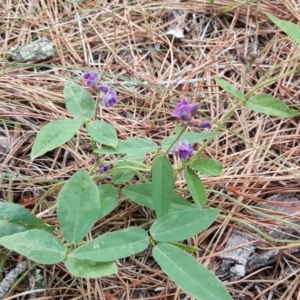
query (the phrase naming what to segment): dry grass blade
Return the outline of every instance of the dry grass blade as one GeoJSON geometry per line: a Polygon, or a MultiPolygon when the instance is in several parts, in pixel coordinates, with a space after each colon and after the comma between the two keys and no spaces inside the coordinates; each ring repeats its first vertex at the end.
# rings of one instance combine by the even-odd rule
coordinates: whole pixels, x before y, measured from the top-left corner
{"type": "MultiPolygon", "coordinates": [[[[226,79],[240,89],[244,70],[237,56],[254,51],[259,54],[244,87],[246,93],[275,65],[290,58],[290,63],[272,71],[269,78],[294,70],[300,61],[292,59],[300,51],[264,15],[268,12],[282,19],[300,23],[299,3],[295,0],[217,1],[210,5],[208,0],[188,1],[102,1],[22,0],[14,1],[6,0],[0,2],[0,83],[1,89],[0,112],[0,167],[1,201],[12,200],[30,208],[40,200],[37,212],[50,224],[57,224],[56,212],[49,209],[53,206],[61,184],[79,168],[90,169],[92,154],[87,133],[82,129],[80,142],[76,139],[36,160],[30,161],[29,153],[37,131],[49,121],[72,117],[65,109],[62,93],[65,81],[70,79],[79,84],[84,71],[96,69],[102,81],[117,90],[120,102],[116,108],[99,110],[99,117],[109,121],[117,130],[121,141],[134,136],[150,137],[158,141],[175,131],[171,111],[182,97],[201,103],[201,118],[217,123],[232,104],[232,99],[214,83],[213,77],[217,76],[226,79]],[[55,55],[44,61],[19,62],[10,60],[9,51],[14,46],[24,46],[39,38],[46,38],[55,44],[55,55]],[[184,39],[172,41],[166,34],[169,25],[168,16],[176,9],[184,14],[184,39]]],[[[299,199],[300,177],[300,137],[299,117],[284,120],[258,115],[245,108],[237,111],[224,126],[220,135],[206,149],[204,155],[218,160],[225,167],[222,176],[202,178],[206,187],[222,193],[209,192],[209,206],[219,206],[224,216],[246,221],[260,228],[267,225],[270,231],[286,226],[272,220],[248,212],[247,208],[265,209],[257,205],[275,194],[294,194],[299,199]],[[244,205],[232,202],[227,196],[231,196],[244,205]]],[[[158,268],[150,253],[146,251],[140,255],[119,261],[119,274],[95,280],[88,280],[72,277],[62,265],[40,267],[46,289],[38,299],[191,299],[171,282],[158,268]]],[[[238,281],[225,282],[234,299],[300,299],[298,253],[281,249],[277,261],[269,266],[255,270],[238,281]]],[[[219,257],[233,229],[238,228],[248,235],[254,234],[249,229],[225,218],[218,221],[207,231],[187,241],[190,245],[202,247],[203,251],[196,254],[199,260],[213,272],[220,268],[219,257]]],[[[141,225],[152,216],[149,211],[123,198],[116,210],[93,228],[92,236],[120,228],[141,225]]],[[[299,72],[262,87],[259,91],[273,95],[296,109],[300,109],[299,72]]],[[[13,291],[8,299],[26,299],[22,296],[30,287],[25,278],[13,291]]],[[[289,221],[292,215],[269,206],[267,213],[289,221]]],[[[6,261],[5,270],[12,270],[21,258],[14,254],[6,261]]],[[[255,241],[259,240],[261,247],[275,249],[279,246],[256,235],[255,241]]],[[[295,208],[292,219],[299,223],[299,209],[295,208]]],[[[177,186],[184,187],[184,182],[178,179],[177,186]]]]}

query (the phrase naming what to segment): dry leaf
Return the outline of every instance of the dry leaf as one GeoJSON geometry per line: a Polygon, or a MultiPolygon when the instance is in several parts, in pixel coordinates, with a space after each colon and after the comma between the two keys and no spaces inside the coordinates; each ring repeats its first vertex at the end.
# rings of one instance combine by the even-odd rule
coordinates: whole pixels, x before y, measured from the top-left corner
{"type": "Polygon", "coordinates": [[[169,38],[173,38],[180,39],[184,38],[184,31],[183,29],[185,25],[184,20],[185,14],[180,10],[174,10],[169,14],[168,18],[168,22],[170,25],[166,34],[169,38]]]}

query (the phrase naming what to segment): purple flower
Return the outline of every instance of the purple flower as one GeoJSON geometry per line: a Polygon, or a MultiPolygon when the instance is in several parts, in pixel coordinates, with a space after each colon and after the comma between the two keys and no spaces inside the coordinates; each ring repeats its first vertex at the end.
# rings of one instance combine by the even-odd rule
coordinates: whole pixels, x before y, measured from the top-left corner
{"type": "Polygon", "coordinates": [[[206,120],[202,121],[201,122],[199,125],[200,128],[211,128],[211,126],[212,126],[210,122],[206,120]]]}
{"type": "Polygon", "coordinates": [[[87,72],[85,73],[84,73],[83,77],[85,81],[86,87],[93,87],[98,80],[98,74],[95,72],[87,72]]]}
{"type": "Polygon", "coordinates": [[[107,164],[101,164],[99,167],[99,172],[102,174],[106,172],[112,168],[112,166],[107,164]]]}
{"type": "Polygon", "coordinates": [[[192,145],[188,144],[189,143],[185,140],[183,140],[178,142],[177,146],[172,149],[172,152],[177,153],[178,153],[179,158],[183,159],[187,159],[189,155],[191,155],[193,153],[193,149],[192,145]]]}
{"type": "Polygon", "coordinates": [[[111,89],[105,85],[101,85],[98,87],[100,92],[100,96],[102,97],[102,105],[105,106],[107,105],[112,107],[116,105],[118,101],[117,99],[117,95],[116,91],[111,89]]]}
{"type": "Polygon", "coordinates": [[[198,120],[191,120],[189,124],[189,126],[197,128],[201,128],[202,129],[207,128],[211,128],[212,126],[211,122],[207,120],[202,120],[204,121],[198,120]]]}
{"type": "Polygon", "coordinates": [[[116,105],[118,101],[117,98],[117,94],[115,90],[109,90],[111,91],[107,92],[103,98],[102,103],[105,107],[106,105],[107,104],[112,107],[116,105]]]}
{"type": "Polygon", "coordinates": [[[106,96],[104,95],[110,91],[110,88],[108,86],[104,85],[100,85],[98,88],[100,92],[100,96],[102,97],[106,96]]]}
{"type": "Polygon", "coordinates": [[[183,99],[179,104],[178,102],[176,109],[173,111],[172,116],[180,119],[183,121],[189,121],[191,118],[192,117],[196,115],[199,105],[197,104],[189,104],[187,100],[185,99],[183,99]]]}

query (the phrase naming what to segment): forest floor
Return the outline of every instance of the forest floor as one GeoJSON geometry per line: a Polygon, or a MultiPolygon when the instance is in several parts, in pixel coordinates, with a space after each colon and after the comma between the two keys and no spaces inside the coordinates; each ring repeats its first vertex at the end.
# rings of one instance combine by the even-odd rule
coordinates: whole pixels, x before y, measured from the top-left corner
{"type": "MultiPolygon", "coordinates": [[[[217,0],[211,5],[208,0],[186,1],[118,1],[6,0],[0,2],[0,91],[0,201],[4,202],[12,199],[30,211],[34,208],[37,215],[41,214],[48,224],[57,225],[56,211],[49,210],[55,203],[58,190],[47,193],[54,183],[66,181],[79,168],[90,169],[93,155],[87,132],[81,131],[79,140],[75,138],[63,146],[32,161],[30,153],[37,131],[48,122],[71,117],[65,107],[63,96],[64,83],[69,80],[84,86],[83,72],[96,70],[102,81],[117,91],[119,102],[115,107],[102,108],[97,116],[116,127],[119,140],[125,140],[133,136],[148,137],[158,142],[175,131],[175,120],[170,114],[182,98],[200,104],[199,119],[208,120],[216,127],[221,118],[233,105],[235,100],[216,84],[214,77],[225,79],[241,90],[245,67],[238,58],[253,53],[257,56],[246,79],[244,90],[249,91],[269,71],[267,84],[260,86],[256,93],[265,93],[282,100],[293,109],[300,110],[300,72],[293,72],[300,61],[291,59],[300,52],[298,47],[268,19],[266,13],[300,25],[300,3],[296,0],[273,0],[247,1],[217,0]],[[11,57],[11,48],[29,44],[38,39],[46,39],[54,44],[55,55],[42,60],[20,61],[20,57],[11,57]],[[277,69],[272,67],[284,61],[288,61],[277,69]],[[268,80],[278,76],[278,80],[268,80]]],[[[267,234],[279,230],[288,230],[281,220],[299,221],[300,161],[300,135],[299,116],[285,119],[252,112],[246,106],[238,109],[222,127],[218,136],[206,148],[202,156],[215,159],[223,165],[223,173],[219,176],[203,176],[202,180],[208,191],[208,207],[219,207],[226,218],[219,219],[207,230],[185,242],[202,249],[193,256],[215,274],[219,274],[227,241],[236,229],[257,246],[256,253],[279,249],[279,253],[264,264],[235,279],[228,271],[226,276],[220,276],[233,299],[272,300],[300,299],[299,236],[292,235],[296,244],[287,244],[257,235],[253,241],[251,230],[237,221],[242,220],[257,228],[268,228],[267,234]],[[293,204],[293,211],[275,209],[286,199],[293,204]],[[254,208],[278,219],[267,219],[250,212],[254,208]],[[260,203],[270,203],[267,208],[260,203]]],[[[38,265],[37,269],[44,283],[44,291],[30,297],[30,282],[26,273],[10,290],[6,299],[192,299],[179,288],[161,271],[149,252],[144,253],[118,261],[119,272],[115,275],[97,279],[76,278],[69,274],[62,264],[48,266],[38,265]]],[[[90,231],[93,236],[127,226],[135,226],[153,218],[153,212],[134,203],[120,193],[123,186],[119,184],[120,198],[118,207],[90,231]]],[[[13,251],[6,260],[1,262],[2,278],[25,258],[13,251]]],[[[176,186],[184,188],[183,178],[178,177],[176,186]]],[[[146,162],[150,167],[154,156],[149,155],[146,162]]],[[[111,177],[106,177],[102,182],[111,183],[111,177]]]]}

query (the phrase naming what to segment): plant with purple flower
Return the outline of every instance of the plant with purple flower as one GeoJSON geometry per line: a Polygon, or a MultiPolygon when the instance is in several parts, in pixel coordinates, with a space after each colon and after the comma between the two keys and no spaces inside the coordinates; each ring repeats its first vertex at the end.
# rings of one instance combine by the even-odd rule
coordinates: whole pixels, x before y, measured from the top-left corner
{"type": "Polygon", "coordinates": [[[179,141],[176,147],[175,146],[172,150],[173,153],[178,153],[179,158],[183,159],[187,159],[193,152],[193,147],[185,140],[181,140],[183,141],[179,141]]]}
{"type": "MultiPolygon", "coordinates": [[[[208,220],[206,228],[216,219],[219,211],[213,208],[208,216],[204,210],[207,201],[205,188],[196,171],[203,172],[200,156],[203,147],[194,154],[193,147],[188,141],[196,142],[208,137],[207,133],[186,133],[188,127],[207,128],[211,126],[209,121],[195,120],[199,104],[190,104],[185,98],[178,104],[172,115],[181,120],[181,125],[176,124],[174,135],[165,137],[161,142],[161,149],[153,139],[142,137],[133,137],[119,142],[116,127],[104,120],[99,111],[99,103],[111,107],[117,104],[117,92],[108,86],[99,84],[97,73],[91,71],[84,74],[85,85],[99,93],[95,103],[93,96],[83,88],[72,82],[66,82],[64,93],[67,108],[74,118],[65,120],[54,121],[43,127],[37,136],[31,155],[32,159],[40,156],[71,139],[82,128],[90,137],[94,157],[88,161],[88,172],[83,168],[75,172],[61,190],[58,198],[57,213],[64,244],[58,245],[57,241],[45,230],[29,233],[35,240],[53,240],[54,248],[45,247],[45,259],[37,257],[37,263],[60,263],[69,253],[71,258],[66,258],[65,266],[75,276],[93,278],[116,273],[117,269],[114,260],[133,255],[145,250],[150,245],[153,249],[153,258],[160,264],[165,265],[164,255],[170,256],[171,260],[166,268],[173,267],[177,261],[188,260],[192,270],[200,270],[196,273],[185,270],[187,276],[208,277],[199,266],[199,262],[177,248],[177,240],[185,240],[205,229],[201,223],[197,223],[202,216],[208,220]],[[119,202],[119,188],[110,184],[102,184],[106,176],[113,185],[122,185],[132,180],[137,183],[122,187],[122,194],[138,204],[154,209],[157,218],[150,228],[150,234],[140,227],[133,226],[102,235],[99,240],[84,241],[84,236],[90,232],[94,225],[117,207],[119,202]],[[194,204],[180,197],[182,205],[178,205],[176,189],[177,175],[182,172],[180,179],[184,178],[188,190],[194,204]],[[103,240],[110,250],[106,259],[109,264],[109,272],[95,271],[94,263],[102,263],[103,257],[101,247],[94,247],[103,240]],[[176,221],[174,239],[176,244],[172,245],[172,238],[166,237],[170,243],[164,243],[164,238],[157,229],[163,224],[168,231],[174,227],[176,221]],[[93,249],[97,252],[92,263],[85,264],[89,256],[88,249],[93,249]],[[170,151],[182,160],[179,166],[173,166],[170,151]],[[115,246],[116,239],[121,241],[120,245],[127,251],[121,253],[115,246]],[[59,253],[50,262],[48,258],[53,248],[59,253]],[[146,153],[155,153],[152,168],[148,165],[153,156],[148,157],[146,153]],[[63,131],[69,134],[57,141],[57,136],[63,131]],[[72,255],[79,262],[76,267],[72,262],[72,255]],[[112,163],[101,155],[109,155],[112,163]],[[86,269],[82,271],[82,264],[86,265],[86,269]],[[197,229],[186,230],[187,226],[197,229]],[[133,245],[128,248],[128,240],[133,245]],[[125,234],[127,239],[122,240],[125,234]]],[[[215,298],[229,300],[225,295],[229,295],[221,283],[212,278],[212,285],[222,291],[215,298]]],[[[203,163],[211,162],[214,174],[221,174],[220,166],[216,162],[206,159],[203,163]]],[[[36,245],[34,240],[30,246],[34,253],[36,245]]],[[[0,236],[1,245],[6,236],[0,236]]],[[[30,254],[29,258],[34,260],[36,256],[30,254]]],[[[78,134],[81,143],[86,143],[78,134]]],[[[173,275],[177,273],[176,267],[173,275]]]]}
{"type": "Polygon", "coordinates": [[[199,104],[189,104],[189,102],[185,99],[183,99],[179,104],[178,102],[176,109],[173,111],[172,116],[178,118],[182,121],[188,121],[194,116],[195,116],[199,107],[199,104]]]}

